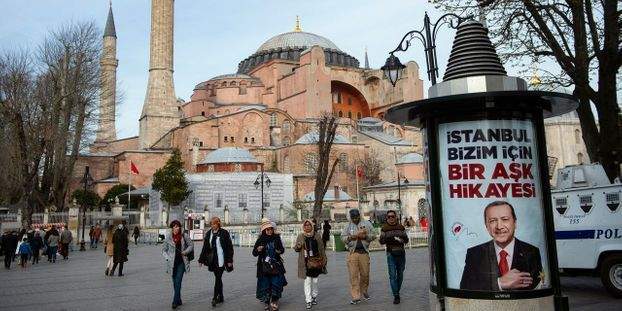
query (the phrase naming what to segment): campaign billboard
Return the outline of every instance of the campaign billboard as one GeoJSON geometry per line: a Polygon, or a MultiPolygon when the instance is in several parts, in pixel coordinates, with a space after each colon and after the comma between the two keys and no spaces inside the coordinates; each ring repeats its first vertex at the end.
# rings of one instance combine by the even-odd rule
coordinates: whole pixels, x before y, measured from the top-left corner
{"type": "Polygon", "coordinates": [[[442,214],[447,289],[495,292],[500,291],[524,291],[550,288],[550,276],[546,245],[544,210],[542,191],[538,159],[538,148],[534,125],[531,120],[504,119],[500,120],[484,120],[441,123],[438,128],[438,140],[442,214]]]}

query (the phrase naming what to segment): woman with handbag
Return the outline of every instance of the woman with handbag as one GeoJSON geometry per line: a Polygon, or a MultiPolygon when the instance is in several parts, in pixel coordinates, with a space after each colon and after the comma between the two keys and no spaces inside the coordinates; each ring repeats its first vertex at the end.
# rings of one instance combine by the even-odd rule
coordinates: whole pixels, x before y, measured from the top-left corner
{"type": "Polygon", "coordinates": [[[112,236],[113,244],[113,264],[112,268],[109,273],[109,276],[113,276],[117,266],[119,266],[118,274],[119,278],[123,276],[124,263],[128,261],[129,247],[128,249],[129,240],[128,236],[128,232],[123,223],[117,225],[117,228],[114,232],[112,236]]]}
{"type": "Polygon", "coordinates": [[[264,310],[278,311],[279,301],[282,295],[283,287],[287,285],[285,277],[285,270],[281,256],[285,250],[280,235],[275,233],[275,226],[269,219],[263,218],[261,225],[261,234],[254,245],[252,253],[257,258],[257,287],[256,296],[260,301],[264,303],[264,310]]]}
{"type": "Polygon", "coordinates": [[[208,270],[214,273],[215,281],[212,303],[214,307],[219,303],[224,303],[222,276],[224,271],[230,272],[233,271],[233,256],[234,252],[231,238],[228,231],[221,228],[221,220],[217,217],[213,217],[210,222],[211,229],[205,234],[203,246],[198,262],[200,266],[204,265],[208,267],[208,270]]]}
{"type": "Polygon", "coordinates": [[[182,304],[181,295],[181,287],[184,273],[189,271],[190,266],[190,262],[194,257],[194,249],[193,242],[188,235],[182,232],[182,224],[177,220],[173,220],[170,224],[171,232],[165,238],[163,245],[162,254],[166,262],[167,268],[166,273],[172,272],[172,277],[174,293],[172,305],[172,309],[175,309],[182,304]]]}
{"type": "Polygon", "coordinates": [[[306,309],[311,309],[313,305],[317,305],[318,285],[318,278],[320,274],[326,274],[326,257],[322,235],[314,230],[314,222],[310,219],[303,221],[303,233],[298,235],[294,249],[299,253],[298,258],[298,277],[304,280],[304,289],[306,309]]]}
{"type": "Polygon", "coordinates": [[[106,237],[104,243],[104,251],[107,257],[105,275],[108,276],[112,276],[110,273],[111,270],[114,262],[114,243],[113,239],[114,229],[113,231],[114,226],[113,225],[109,225],[107,230],[106,233],[106,237]]]}

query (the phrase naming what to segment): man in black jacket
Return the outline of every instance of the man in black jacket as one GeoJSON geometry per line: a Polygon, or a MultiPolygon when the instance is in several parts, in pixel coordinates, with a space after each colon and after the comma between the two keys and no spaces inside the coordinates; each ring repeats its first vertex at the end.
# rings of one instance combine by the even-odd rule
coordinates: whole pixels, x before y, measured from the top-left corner
{"type": "Polygon", "coordinates": [[[513,206],[506,201],[496,201],[487,205],[484,211],[484,217],[487,230],[493,239],[488,242],[469,248],[466,255],[465,264],[459,289],[490,291],[523,290],[535,289],[543,280],[544,276],[539,248],[515,238],[516,216],[513,206]]]}
{"type": "Polygon", "coordinates": [[[208,270],[214,272],[215,280],[214,292],[212,302],[212,306],[215,306],[219,303],[224,302],[222,276],[225,269],[229,272],[233,270],[233,257],[234,251],[230,235],[228,231],[221,228],[221,223],[219,217],[213,217],[210,222],[211,229],[205,234],[202,251],[198,261],[201,266],[204,265],[208,267],[208,270]]]}

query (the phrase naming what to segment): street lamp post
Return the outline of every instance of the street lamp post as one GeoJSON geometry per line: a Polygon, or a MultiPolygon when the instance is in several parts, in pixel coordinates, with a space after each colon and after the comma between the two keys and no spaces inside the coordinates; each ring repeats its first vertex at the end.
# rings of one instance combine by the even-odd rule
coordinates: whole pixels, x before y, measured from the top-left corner
{"type": "Polygon", "coordinates": [[[264,183],[267,188],[269,188],[270,187],[271,181],[265,172],[264,173],[263,165],[261,165],[261,172],[257,177],[254,183],[256,189],[261,188],[261,219],[265,218],[264,217],[264,208],[265,210],[264,201],[264,183]]]}
{"type": "Polygon", "coordinates": [[[399,220],[401,224],[403,212],[402,211],[401,191],[401,181],[402,177],[404,177],[404,184],[407,185],[408,185],[409,182],[408,179],[403,176],[401,176],[399,171],[399,169],[397,173],[398,191],[398,202],[399,220]]]}
{"type": "Polygon", "coordinates": [[[411,45],[411,41],[415,39],[419,40],[423,44],[426,57],[427,73],[432,85],[436,85],[436,79],[438,76],[438,68],[436,52],[436,36],[441,25],[448,24],[451,28],[455,28],[462,22],[471,18],[469,17],[464,18],[452,13],[448,13],[440,17],[435,23],[431,23],[428,15],[426,11],[424,19],[424,25],[423,29],[417,30],[412,30],[405,34],[397,47],[389,53],[390,55],[387,59],[385,65],[381,67],[387,79],[388,79],[394,87],[402,75],[402,72],[405,67],[393,53],[400,51],[406,51],[411,45]],[[453,18],[457,20],[455,24],[453,18]]]}
{"type": "Polygon", "coordinates": [[[86,203],[87,193],[88,187],[90,187],[93,181],[89,171],[90,170],[89,166],[86,166],[85,169],[84,175],[82,181],[84,186],[83,190],[84,190],[83,194],[82,207],[83,212],[82,221],[82,229],[80,247],[80,251],[85,251],[85,243],[84,236],[86,217],[86,203]]]}

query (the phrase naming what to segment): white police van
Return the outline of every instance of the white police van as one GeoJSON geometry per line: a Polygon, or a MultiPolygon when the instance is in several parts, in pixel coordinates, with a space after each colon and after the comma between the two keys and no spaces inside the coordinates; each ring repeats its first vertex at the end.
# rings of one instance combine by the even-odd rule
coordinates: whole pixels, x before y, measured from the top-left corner
{"type": "Polygon", "coordinates": [[[622,298],[622,208],[619,203],[622,195],[622,184],[609,182],[604,170],[600,164],[583,165],[569,166],[558,171],[556,188],[551,191],[559,265],[560,269],[565,275],[575,275],[588,273],[594,275],[599,275],[606,289],[615,297],[622,298]]]}

